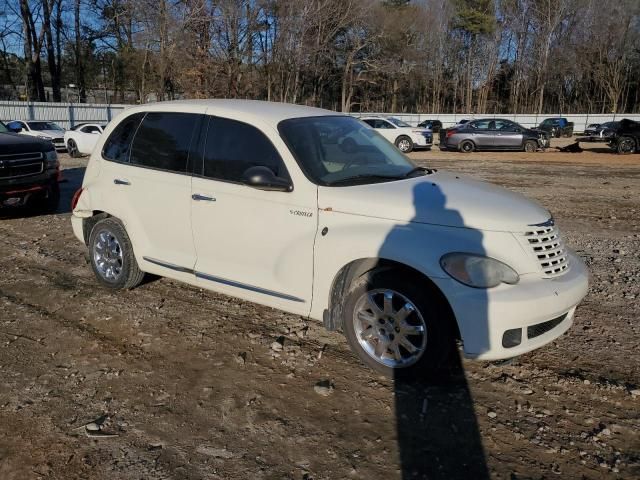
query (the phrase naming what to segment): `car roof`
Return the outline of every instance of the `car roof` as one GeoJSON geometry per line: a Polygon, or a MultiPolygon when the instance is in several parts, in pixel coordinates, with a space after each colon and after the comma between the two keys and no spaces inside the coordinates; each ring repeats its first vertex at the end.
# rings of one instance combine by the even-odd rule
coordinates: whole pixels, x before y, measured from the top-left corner
{"type": "Polygon", "coordinates": [[[479,118],[468,120],[469,122],[474,121],[506,121],[513,122],[513,121],[508,119],[502,118],[496,118],[490,117],[488,118],[479,118]]]}
{"type": "Polygon", "coordinates": [[[151,103],[129,108],[125,112],[130,113],[153,111],[168,111],[179,112],[196,107],[205,107],[207,114],[237,119],[269,121],[275,123],[292,118],[299,118],[317,116],[346,115],[332,111],[313,107],[277,102],[231,99],[196,99],[192,100],[182,100],[151,103]]]}

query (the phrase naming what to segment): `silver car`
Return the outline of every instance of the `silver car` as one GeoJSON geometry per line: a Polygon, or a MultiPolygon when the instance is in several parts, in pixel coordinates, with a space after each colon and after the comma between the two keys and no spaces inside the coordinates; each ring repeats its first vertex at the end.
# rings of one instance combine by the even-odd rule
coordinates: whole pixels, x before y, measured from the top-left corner
{"type": "Polygon", "coordinates": [[[545,132],[526,128],[510,120],[490,118],[492,119],[479,119],[471,121],[463,125],[457,125],[440,133],[440,149],[457,150],[468,153],[477,150],[516,150],[530,152],[534,152],[541,148],[549,147],[549,137],[545,132]]]}

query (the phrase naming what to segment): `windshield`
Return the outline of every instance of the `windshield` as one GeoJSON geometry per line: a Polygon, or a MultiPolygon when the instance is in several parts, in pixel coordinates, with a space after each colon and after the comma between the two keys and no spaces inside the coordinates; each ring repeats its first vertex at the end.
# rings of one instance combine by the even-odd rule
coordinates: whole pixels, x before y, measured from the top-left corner
{"type": "Polygon", "coordinates": [[[412,126],[396,118],[391,117],[387,119],[389,121],[398,127],[403,127],[401,128],[410,127],[412,126]]]}
{"type": "Polygon", "coordinates": [[[317,184],[326,186],[371,183],[394,180],[404,178],[416,171],[416,166],[393,145],[371,128],[357,119],[346,116],[319,116],[313,117],[288,119],[279,123],[278,128],[279,132],[308,178],[317,184]]]}
{"type": "Polygon", "coordinates": [[[63,129],[59,126],[56,124],[52,122],[41,122],[37,121],[35,122],[27,122],[28,125],[30,129],[39,131],[48,130],[58,130],[62,131],[63,129]]]}
{"type": "Polygon", "coordinates": [[[9,131],[4,124],[5,123],[0,122],[0,133],[8,133],[9,131]]]}

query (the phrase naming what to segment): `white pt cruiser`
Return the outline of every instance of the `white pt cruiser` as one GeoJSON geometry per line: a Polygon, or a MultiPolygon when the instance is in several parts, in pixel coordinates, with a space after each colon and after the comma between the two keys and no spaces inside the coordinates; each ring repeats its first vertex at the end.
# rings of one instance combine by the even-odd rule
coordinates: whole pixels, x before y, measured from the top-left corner
{"type": "Polygon", "coordinates": [[[587,292],[588,273],[583,263],[564,244],[549,212],[521,195],[463,176],[416,166],[393,145],[356,118],[321,109],[257,101],[215,100],[158,103],[128,109],[107,127],[90,158],[82,186],[72,201],[74,234],[89,248],[89,260],[98,281],[106,287],[132,289],[148,272],[322,321],[327,328],[342,330],[355,353],[367,364],[385,375],[424,372],[442,367],[459,338],[468,357],[489,360],[513,357],[551,342],[569,328],[577,305],[587,292]]]}

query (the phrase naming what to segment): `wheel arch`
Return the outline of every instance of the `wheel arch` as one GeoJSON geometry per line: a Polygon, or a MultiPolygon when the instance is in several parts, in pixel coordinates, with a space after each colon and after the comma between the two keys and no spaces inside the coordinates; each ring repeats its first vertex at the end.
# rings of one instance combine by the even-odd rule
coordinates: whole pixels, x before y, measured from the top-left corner
{"type": "Polygon", "coordinates": [[[83,233],[85,245],[89,245],[89,238],[92,230],[96,223],[103,219],[112,217],[114,216],[106,212],[98,210],[94,210],[91,216],[83,218],[83,233]]]}
{"type": "Polygon", "coordinates": [[[455,316],[448,299],[433,281],[423,273],[410,266],[398,261],[384,258],[371,257],[354,260],[343,266],[334,277],[329,291],[328,306],[323,315],[323,323],[328,330],[335,330],[342,329],[342,307],[344,303],[344,299],[348,292],[350,287],[355,280],[374,270],[387,270],[392,269],[410,277],[422,284],[441,301],[448,313],[447,318],[455,338],[460,339],[461,337],[455,316]]]}

